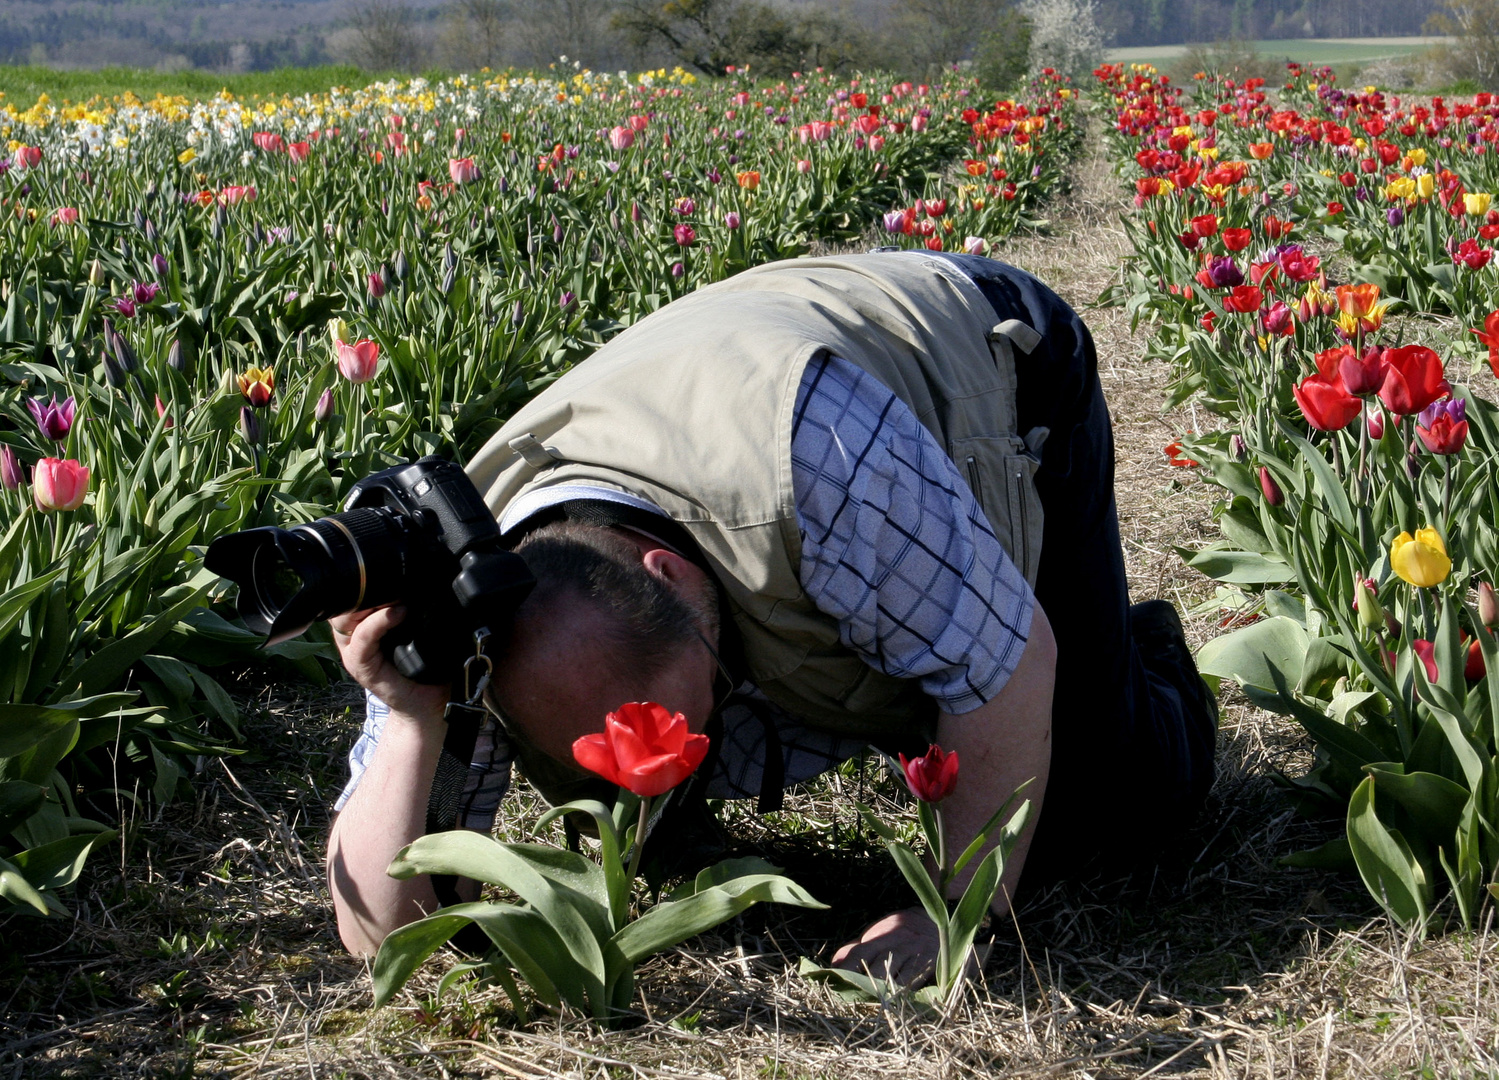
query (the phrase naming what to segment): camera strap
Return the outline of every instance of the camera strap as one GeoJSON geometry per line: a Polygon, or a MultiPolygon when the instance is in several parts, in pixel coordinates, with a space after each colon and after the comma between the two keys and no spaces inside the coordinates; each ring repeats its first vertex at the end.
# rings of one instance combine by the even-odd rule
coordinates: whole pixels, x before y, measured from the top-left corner
{"type": "MultiPolygon", "coordinates": [[[[490,683],[492,664],[484,649],[489,637],[488,627],[475,631],[475,653],[465,661],[462,680],[454,684],[454,693],[444,711],[447,730],[433,779],[426,816],[426,832],[430,834],[458,828],[462,797],[471,772],[471,764],[480,727],[487,715],[482,696],[490,683]]],[[[432,875],[432,883],[439,902],[445,906],[460,902],[454,875],[432,875]]]]}

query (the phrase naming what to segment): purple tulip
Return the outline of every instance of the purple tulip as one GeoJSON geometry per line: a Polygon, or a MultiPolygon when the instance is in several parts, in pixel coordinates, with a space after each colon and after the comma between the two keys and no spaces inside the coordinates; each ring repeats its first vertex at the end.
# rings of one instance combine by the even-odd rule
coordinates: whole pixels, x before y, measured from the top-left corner
{"type": "Polygon", "coordinates": [[[683,262],[679,261],[672,265],[670,272],[673,278],[679,279],[685,275],[685,266],[683,262]]]}
{"type": "Polygon", "coordinates": [[[0,485],[9,490],[16,490],[24,482],[24,471],[13,449],[8,445],[0,445],[0,485]]]}
{"type": "Polygon", "coordinates": [[[904,232],[905,216],[904,210],[895,210],[883,214],[883,225],[887,232],[895,233],[904,232]]]}
{"type": "Polygon", "coordinates": [[[254,409],[248,406],[243,406],[240,411],[240,423],[241,431],[246,441],[253,445],[259,442],[261,434],[260,424],[254,409]]]}
{"type": "Polygon", "coordinates": [[[575,294],[570,291],[564,291],[561,295],[559,303],[559,309],[566,311],[572,307],[576,299],[575,294]]]}
{"type": "Polygon", "coordinates": [[[159,277],[165,277],[169,272],[170,267],[166,258],[159,253],[152,255],[151,260],[152,265],[159,277]]]}
{"type": "Polygon", "coordinates": [[[132,283],[132,292],[135,303],[142,306],[150,304],[161,291],[161,286],[154,282],[144,283],[132,283]]]}
{"type": "Polygon", "coordinates": [[[136,313],[136,304],[133,298],[129,296],[122,296],[114,301],[115,310],[123,317],[128,318],[134,317],[136,313]]]}
{"type": "Polygon", "coordinates": [[[75,399],[69,396],[60,406],[53,394],[50,403],[45,404],[39,399],[28,399],[27,406],[44,437],[54,441],[60,442],[66,439],[71,429],[75,414],[75,399]]]}
{"type": "Polygon", "coordinates": [[[1438,418],[1445,415],[1453,425],[1465,422],[1466,399],[1449,399],[1448,400],[1433,402],[1420,412],[1420,426],[1430,429],[1438,418]]]}
{"type": "Polygon", "coordinates": [[[1387,209],[1386,216],[1388,224],[1392,227],[1398,227],[1403,223],[1405,216],[1403,208],[1398,206],[1387,209]]]}
{"type": "Polygon", "coordinates": [[[737,230],[741,224],[741,217],[739,213],[734,211],[728,211],[725,216],[725,224],[728,229],[733,230],[737,230]]]}
{"type": "Polygon", "coordinates": [[[314,418],[316,423],[324,423],[333,415],[334,402],[333,388],[329,387],[321,394],[315,407],[314,418]]]}
{"type": "MultiPolygon", "coordinates": [[[[1243,284],[1243,274],[1233,258],[1226,256],[1212,256],[1205,268],[1216,288],[1232,288],[1243,284]]],[[[887,214],[887,229],[889,226],[887,214]]]]}

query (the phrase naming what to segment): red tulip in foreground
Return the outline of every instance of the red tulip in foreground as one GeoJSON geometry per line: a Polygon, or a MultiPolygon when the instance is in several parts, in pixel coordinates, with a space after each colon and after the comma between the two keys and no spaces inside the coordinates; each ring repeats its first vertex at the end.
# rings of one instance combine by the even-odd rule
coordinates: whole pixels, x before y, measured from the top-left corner
{"type": "Polygon", "coordinates": [[[90,470],[74,459],[42,458],[35,467],[33,474],[33,496],[38,508],[47,513],[63,510],[75,510],[83,504],[88,490],[90,470]]]}
{"type": "Polygon", "coordinates": [[[686,718],[680,713],[672,714],[655,702],[630,702],[605,717],[605,732],[580,737],[573,745],[573,755],[580,765],[643,798],[650,798],[668,791],[686,779],[706,757],[709,747],[708,736],[688,733],[686,718]]]}
{"type": "Polygon", "coordinates": [[[908,760],[903,753],[899,757],[908,787],[914,796],[924,802],[936,804],[947,798],[955,789],[959,766],[958,753],[946,753],[939,745],[931,744],[926,754],[908,760]]]}

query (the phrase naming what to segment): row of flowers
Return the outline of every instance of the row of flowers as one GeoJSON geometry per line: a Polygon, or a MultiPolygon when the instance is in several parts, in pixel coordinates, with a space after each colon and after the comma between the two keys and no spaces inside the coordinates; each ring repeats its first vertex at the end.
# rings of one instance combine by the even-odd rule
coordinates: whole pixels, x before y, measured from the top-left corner
{"type": "Polygon", "coordinates": [[[1492,584],[1499,576],[1498,483],[1499,409],[1462,382],[1491,364],[1499,375],[1499,323],[1489,242],[1499,236],[1489,149],[1499,135],[1494,98],[1406,105],[1373,91],[1336,90],[1331,72],[1291,67],[1286,87],[1273,100],[1261,82],[1201,76],[1184,90],[1150,68],[1109,65],[1096,72],[1099,96],[1115,117],[1112,146],[1134,201],[1125,223],[1135,251],[1116,297],[1159,327],[1149,347],[1178,366],[1171,403],[1193,400],[1222,418],[1217,430],[1192,432],[1167,447],[1172,465],[1197,469],[1225,490],[1216,515],[1224,539],[1182,556],[1221,585],[1205,609],[1222,611],[1226,634],[1202,648],[1198,664],[1210,678],[1233,678],[1258,705],[1299,719],[1316,743],[1316,765],[1286,786],[1300,804],[1340,808],[1346,816],[1346,837],[1290,862],[1356,867],[1375,899],[1398,920],[1425,931],[1443,891],[1465,925],[1475,920],[1499,865],[1499,679],[1492,584]],[[1354,281],[1334,282],[1328,270],[1339,250],[1353,257],[1354,281]],[[1466,332],[1453,340],[1423,314],[1455,313],[1466,332]]]}

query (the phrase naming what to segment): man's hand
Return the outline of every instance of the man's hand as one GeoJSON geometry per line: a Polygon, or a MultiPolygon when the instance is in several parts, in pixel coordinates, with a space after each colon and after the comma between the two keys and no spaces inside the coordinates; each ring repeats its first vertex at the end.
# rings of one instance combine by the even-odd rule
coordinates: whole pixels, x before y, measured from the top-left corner
{"type": "Polygon", "coordinates": [[[345,614],[330,620],[334,641],[346,670],[353,679],[388,706],[392,714],[419,720],[440,719],[448,700],[450,687],[419,684],[402,675],[380,647],[383,636],[405,619],[406,609],[399,604],[365,611],[345,614]]]}
{"type": "Polygon", "coordinates": [[[888,977],[900,985],[914,989],[932,980],[939,953],[939,937],[935,926],[924,908],[918,906],[893,913],[868,927],[857,941],[846,944],[835,953],[832,963],[834,967],[863,972],[882,979],[888,977]]]}

